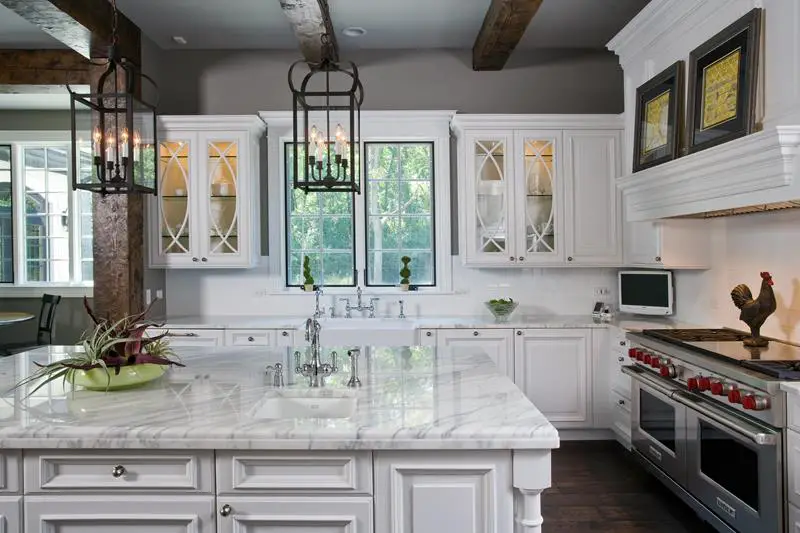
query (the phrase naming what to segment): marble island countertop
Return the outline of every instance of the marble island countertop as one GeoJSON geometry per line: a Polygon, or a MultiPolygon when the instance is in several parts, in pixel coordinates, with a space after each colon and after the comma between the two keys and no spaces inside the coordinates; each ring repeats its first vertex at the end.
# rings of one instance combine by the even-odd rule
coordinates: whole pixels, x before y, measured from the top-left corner
{"type": "Polygon", "coordinates": [[[393,348],[367,348],[360,361],[361,389],[346,388],[350,371],[348,357],[339,357],[339,372],[328,379],[324,389],[309,389],[307,379],[294,374],[292,348],[178,348],[184,368],[173,367],[161,378],[141,388],[110,392],[92,392],[53,382],[26,398],[30,387],[9,391],[13,384],[35,371],[35,362],[45,363],[64,357],[73,347],[50,347],[0,359],[0,390],[5,391],[0,404],[0,446],[7,448],[32,448],[291,449],[327,450],[352,449],[535,449],[559,447],[558,431],[508,378],[499,374],[491,360],[479,349],[461,348],[439,352],[429,347],[393,348]],[[278,362],[284,363],[286,388],[276,388],[265,374],[265,366],[278,362]],[[331,416],[312,418],[318,408],[331,416]]]}
{"type": "MultiPolygon", "coordinates": [[[[507,328],[545,328],[561,329],[578,328],[603,328],[614,326],[630,330],[639,330],[647,328],[699,327],[679,322],[667,317],[635,317],[628,315],[616,315],[609,321],[602,321],[595,319],[590,315],[535,315],[515,314],[506,322],[497,322],[491,315],[466,316],[412,317],[401,319],[390,317],[382,319],[355,318],[349,319],[340,318],[334,319],[340,322],[351,320],[354,326],[378,324],[380,320],[406,321],[410,328],[507,328]]],[[[175,316],[164,319],[165,327],[195,329],[297,329],[302,327],[308,317],[286,317],[243,315],[229,315],[225,316],[175,316]]],[[[320,319],[323,329],[327,319],[320,319]]]]}

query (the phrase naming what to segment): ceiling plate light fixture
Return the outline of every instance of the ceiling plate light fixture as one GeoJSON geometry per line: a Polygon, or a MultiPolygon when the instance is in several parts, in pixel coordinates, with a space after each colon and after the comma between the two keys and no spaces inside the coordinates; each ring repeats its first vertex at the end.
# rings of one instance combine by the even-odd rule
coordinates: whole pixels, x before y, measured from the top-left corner
{"type": "Polygon", "coordinates": [[[179,35],[171,36],[171,40],[176,44],[182,45],[186,45],[187,41],[184,37],[179,35]]]}
{"type": "MultiPolygon", "coordinates": [[[[339,62],[334,60],[334,49],[329,35],[325,32],[322,36],[322,53],[320,62],[296,61],[288,71],[289,85],[293,95],[293,145],[295,149],[293,156],[293,187],[308,192],[353,192],[360,194],[361,177],[359,160],[360,138],[360,113],[364,90],[355,64],[351,62],[339,62]],[[296,68],[307,68],[308,72],[300,80],[295,74],[296,68]]],[[[327,3],[322,0],[321,4],[327,12],[327,3]]]]}
{"type": "Polygon", "coordinates": [[[140,71],[136,65],[121,55],[118,43],[118,13],[115,0],[111,0],[113,11],[111,44],[108,53],[107,68],[100,76],[94,92],[78,93],[67,86],[70,97],[72,165],[70,170],[73,190],[81,189],[101,194],[132,194],[136,193],[155,194],[157,189],[156,178],[157,117],[156,106],[140,99],[141,79],[146,79],[157,89],[155,82],[140,71]]]}

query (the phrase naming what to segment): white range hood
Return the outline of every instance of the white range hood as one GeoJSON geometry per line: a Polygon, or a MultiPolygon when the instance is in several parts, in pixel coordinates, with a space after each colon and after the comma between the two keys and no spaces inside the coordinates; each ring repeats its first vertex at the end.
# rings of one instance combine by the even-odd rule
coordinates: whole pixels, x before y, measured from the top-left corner
{"type": "Polygon", "coordinates": [[[618,54],[625,74],[626,174],[617,180],[622,193],[628,222],[675,217],[699,217],[724,216],[770,210],[800,207],[800,45],[800,0],[652,0],[645,9],[609,43],[608,48],[618,54]],[[631,174],[636,88],[656,74],[679,59],[688,60],[690,51],[755,7],[763,7],[765,19],[760,101],[762,131],[631,174]]]}

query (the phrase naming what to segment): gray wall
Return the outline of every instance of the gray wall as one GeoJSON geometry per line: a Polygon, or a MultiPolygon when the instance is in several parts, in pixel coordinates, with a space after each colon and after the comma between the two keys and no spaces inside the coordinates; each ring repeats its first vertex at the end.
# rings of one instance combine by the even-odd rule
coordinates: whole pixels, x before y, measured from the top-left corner
{"type": "MultiPolygon", "coordinates": [[[[356,52],[345,57],[357,64],[365,89],[364,109],[377,110],[410,109],[455,109],[463,113],[619,113],[623,111],[623,87],[622,72],[614,55],[603,51],[569,50],[548,50],[517,52],[504,70],[497,72],[474,72],[471,67],[471,50],[382,50],[356,52]]],[[[161,111],[166,114],[239,114],[290,109],[291,100],[287,82],[287,72],[291,63],[299,58],[299,52],[287,51],[170,51],[161,53],[152,65],[160,79],[161,111]]]]}

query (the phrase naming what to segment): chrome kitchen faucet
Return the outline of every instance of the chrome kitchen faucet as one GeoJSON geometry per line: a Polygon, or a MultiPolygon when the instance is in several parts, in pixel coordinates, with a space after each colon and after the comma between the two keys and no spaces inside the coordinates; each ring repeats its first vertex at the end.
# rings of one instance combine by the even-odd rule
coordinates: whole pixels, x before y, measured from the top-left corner
{"type": "Polygon", "coordinates": [[[338,371],[336,351],[331,353],[331,363],[322,363],[321,358],[319,340],[319,334],[321,327],[318,321],[314,318],[310,318],[306,320],[305,340],[311,343],[311,362],[301,363],[301,353],[298,351],[295,352],[296,365],[295,372],[305,377],[309,378],[309,387],[320,387],[324,386],[324,379],[338,371]]]}
{"type": "Polygon", "coordinates": [[[364,306],[362,302],[362,289],[357,285],[357,306],[354,307],[350,305],[350,298],[340,298],[340,301],[345,301],[345,312],[346,310],[345,318],[352,318],[351,311],[370,311],[369,318],[375,318],[376,302],[380,300],[380,298],[374,297],[370,298],[370,306],[364,306]]]}

